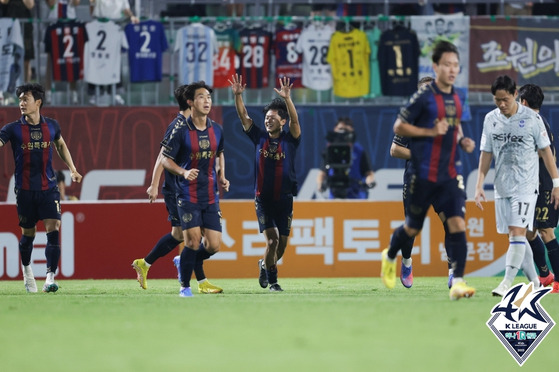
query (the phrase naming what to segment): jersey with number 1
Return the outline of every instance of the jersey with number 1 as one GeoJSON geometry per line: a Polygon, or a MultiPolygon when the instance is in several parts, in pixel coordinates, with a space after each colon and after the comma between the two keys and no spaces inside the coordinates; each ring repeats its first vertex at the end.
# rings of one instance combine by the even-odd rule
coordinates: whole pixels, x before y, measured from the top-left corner
{"type": "Polygon", "coordinates": [[[213,57],[218,51],[218,45],[216,35],[213,29],[200,23],[193,23],[178,30],[174,50],[179,53],[179,80],[181,84],[188,84],[202,80],[209,86],[213,86],[213,57]]]}
{"type": "Polygon", "coordinates": [[[357,29],[353,29],[349,32],[336,31],[332,36],[327,56],[327,61],[331,64],[333,78],[334,92],[335,96],[350,98],[363,96],[369,93],[370,74],[369,57],[371,50],[366,34],[362,31],[357,29]]]}
{"type": "Polygon", "coordinates": [[[130,82],[157,81],[162,81],[162,53],[168,48],[168,44],[162,23],[154,20],[149,20],[136,24],[129,23],[125,28],[125,33],[129,47],[128,53],[130,69],[130,82]]]}
{"type": "Polygon", "coordinates": [[[330,42],[334,29],[330,26],[326,24],[320,24],[318,25],[312,24],[303,30],[297,42],[296,51],[303,54],[303,67],[302,84],[306,87],[316,90],[329,90],[332,86],[331,68],[326,59],[330,42]]]}
{"type": "Polygon", "coordinates": [[[270,64],[270,57],[272,38],[272,34],[262,28],[246,28],[240,31],[242,45],[242,52],[240,69],[240,73],[247,85],[247,88],[261,88],[269,86],[270,64]]]}
{"type": "Polygon", "coordinates": [[[87,32],[84,23],[75,20],[69,21],[60,21],[49,26],[45,33],[45,50],[50,56],[52,64],[52,76],[54,81],[62,81],[73,82],[83,78],[84,68],[84,50],[85,44],[88,40],[87,32]]]}
{"type": "Polygon", "coordinates": [[[112,21],[102,22],[95,20],[86,24],[86,28],[88,36],[88,40],[85,45],[84,58],[84,80],[89,83],[99,85],[106,85],[115,84],[120,81],[121,73],[121,48],[127,49],[128,45],[125,37],[119,26],[112,21]]]}

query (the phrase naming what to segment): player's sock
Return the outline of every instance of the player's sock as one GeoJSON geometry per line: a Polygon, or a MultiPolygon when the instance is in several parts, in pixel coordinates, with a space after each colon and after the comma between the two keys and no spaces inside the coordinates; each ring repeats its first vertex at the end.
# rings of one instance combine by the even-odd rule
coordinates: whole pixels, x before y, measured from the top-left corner
{"type": "Polygon", "coordinates": [[[546,245],[549,261],[556,280],[559,281],[559,245],[558,240],[554,239],[549,242],[544,245],[546,245]]]}
{"type": "Polygon", "coordinates": [[[173,250],[181,241],[176,240],[171,233],[168,233],[160,238],[160,239],[153,248],[144,259],[148,267],[155,262],[159,258],[164,256],[173,250]]]}
{"type": "Polygon", "coordinates": [[[180,277],[183,278],[180,286],[186,287],[190,287],[190,278],[191,278],[196,259],[196,252],[195,250],[185,246],[181,253],[181,260],[180,267],[181,273],[180,277]]]}
{"type": "Polygon", "coordinates": [[[27,266],[30,264],[33,247],[34,236],[32,237],[24,235],[23,234],[19,242],[19,250],[20,252],[22,265],[27,266]]]}
{"type": "Polygon", "coordinates": [[[211,257],[212,255],[206,250],[204,245],[202,241],[199,247],[196,251],[196,260],[194,268],[194,271],[196,278],[199,282],[206,278],[205,273],[203,267],[203,261],[211,257]]]}
{"type": "Polygon", "coordinates": [[[444,222],[443,225],[445,233],[445,249],[447,256],[448,268],[451,269],[452,265],[452,254],[450,246],[449,237],[450,233],[446,222],[444,222]]]}
{"type": "Polygon", "coordinates": [[[527,278],[535,284],[537,285],[536,288],[538,288],[540,284],[539,278],[537,274],[536,269],[534,265],[534,259],[532,250],[528,248],[525,249],[525,254],[524,259],[522,265],[522,269],[527,278]]]}
{"type": "Polygon", "coordinates": [[[394,230],[391,239],[390,244],[387,255],[390,260],[394,260],[396,257],[398,252],[402,247],[409,246],[411,240],[411,244],[413,244],[414,237],[409,237],[405,231],[403,225],[394,230]]]}
{"type": "Polygon", "coordinates": [[[268,280],[270,285],[276,284],[277,283],[277,279],[278,273],[276,264],[271,267],[266,269],[268,280]]]}
{"type": "Polygon", "coordinates": [[[540,236],[536,234],[535,239],[528,241],[530,245],[533,256],[533,260],[539,270],[540,276],[545,277],[549,275],[549,270],[547,266],[545,255],[545,247],[543,242],[540,236]]]}
{"type": "Polygon", "coordinates": [[[402,263],[404,266],[409,268],[412,264],[412,259],[410,258],[402,258],[402,263]]]}
{"type": "Polygon", "coordinates": [[[47,236],[47,242],[45,250],[45,255],[47,263],[47,273],[51,272],[55,273],[58,267],[61,251],[60,252],[59,235],[59,231],[54,230],[46,234],[47,236]]]}
{"type": "Polygon", "coordinates": [[[464,274],[467,256],[467,245],[466,236],[465,232],[459,232],[457,233],[451,233],[447,234],[448,238],[447,240],[447,244],[449,248],[452,253],[452,259],[454,263],[454,267],[453,274],[455,278],[462,278],[464,274]]]}
{"type": "Polygon", "coordinates": [[[511,236],[509,242],[509,246],[506,255],[506,261],[505,274],[504,279],[511,283],[513,282],[521,266],[524,259],[526,249],[525,238],[522,236],[511,236]]]}

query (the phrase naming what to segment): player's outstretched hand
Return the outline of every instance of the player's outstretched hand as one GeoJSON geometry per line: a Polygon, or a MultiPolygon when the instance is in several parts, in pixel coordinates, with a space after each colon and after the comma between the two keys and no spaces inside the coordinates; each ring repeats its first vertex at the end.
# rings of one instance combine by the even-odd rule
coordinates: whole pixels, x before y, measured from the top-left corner
{"type": "Polygon", "coordinates": [[[284,77],[279,79],[280,85],[280,89],[274,88],[274,89],[278,95],[285,99],[289,97],[290,97],[290,95],[291,89],[293,85],[288,77],[284,77]]]}
{"type": "Polygon", "coordinates": [[[227,81],[230,83],[232,91],[234,95],[239,95],[243,93],[246,87],[246,82],[244,85],[242,82],[242,76],[235,74],[227,81]]]}

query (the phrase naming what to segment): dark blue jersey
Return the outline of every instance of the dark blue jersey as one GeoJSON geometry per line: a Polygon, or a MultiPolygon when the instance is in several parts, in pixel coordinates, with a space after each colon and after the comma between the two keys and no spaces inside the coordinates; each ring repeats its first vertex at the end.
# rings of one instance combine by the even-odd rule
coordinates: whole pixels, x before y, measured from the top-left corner
{"type": "Polygon", "coordinates": [[[129,45],[128,54],[130,69],[130,82],[158,81],[162,81],[162,54],[168,49],[168,44],[162,23],[154,20],[147,20],[137,24],[128,24],[125,28],[125,34],[129,45]]]}
{"type": "MultiPolygon", "coordinates": [[[[176,175],[164,169],[164,181],[162,187],[162,193],[165,195],[171,195],[175,196],[176,192],[175,183],[176,185],[176,175]]],[[[175,126],[179,126],[183,125],[186,119],[183,115],[179,113],[175,119],[171,122],[167,128],[160,146],[166,147],[167,143],[172,132],[175,126]]]]}
{"type": "Polygon", "coordinates": [[[447,94],[440,91],[434,82],[416,92],[410,99],[408,104],[400,110],[400,119],[413,125],[424,128],[433,128],[437,119],[446,118],[449,124],[447,134],[434,137],[414,137],[410,139],[411,161],[414,174],[431,182],[441,182],[456,178],[459,172],[456,166],[459,162],[458,145],[457,141],[464,97],[459,95],[457,90],[453,88],[451,93],[447,94]]]}
{"type": "Polygon", "coordinates": [[[195,180],[189,181],[182,177],[175,177],[177,198],[201,205],[213,204],[218,202],[217,176],[215,167],[217,158],[224,148],[223,131],[221,126],[208,118],[206,130],[197,130],[190,117],[185,120],[178,120],[169,137],[164,149],[163,154],[173,160],[176,164],[185,169],[199,169],[199,174],[195,180]]]}
{"type": "MultiPolygon", "coordinates": [[[[544,160],[540,157],[539,162],[539,178],[540,186],[539,184],[540,191],[547,190],[553,190],[553,185],[552,178],[545,166],[544,160]]],[[[549,140],[550,140],[550,146],[554,160],[556,155],[556,151],[554,143],[554,138],[550,126],[548,122],[544,117],[540,115],[545,126],[549,140]]]]}
{"type": "Polygon", "coordinates": [[[61,138],[61,132],[59,124],[56,120],[50,118],[40,117],[40,123],[36,125],[32,125],[26,122],[25,117],[22,116],[19,120],[8,124],[1,129],[0,134],[0,140],[4,144],[11,142],[12,150],[15,163],[15,187],[24,190],[47,190],[57,185],[56,175],[52,166],[52,152],[53,154],[52,142],[61,138]]]}
{"type": "Polygon", "coordinates": [[[262,200],[280,200],[282,196],[296,194],[297,189],[296,176],[294,167],[296,151],[300,143],[300,137],[296,139],[292,136],[290,132],[282,131],[278,138],[270,138],[269,133],[254,124],[245,132],[256,146],[255,165],[255,195],[262,200]]]}

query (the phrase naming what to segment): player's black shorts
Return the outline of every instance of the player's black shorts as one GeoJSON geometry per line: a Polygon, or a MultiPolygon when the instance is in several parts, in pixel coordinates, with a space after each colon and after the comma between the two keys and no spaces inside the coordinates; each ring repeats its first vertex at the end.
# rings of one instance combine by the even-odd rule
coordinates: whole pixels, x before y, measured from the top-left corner
{"type": "Polygon", "coordinates": [[[222,217],[219,203],[215,203],[203,206],[196,203],[193,203],[177,198],[177,205],[182,229],[185,230],[196,227],[222,232],[222,226],[221,221],[222,217]]]}
{"type": "Polygon", "coordinates": [[[256,213],[260,232],[262,232],[268,228],[277,228],[280,235],[289,236],[290,232],[293,215],[293,197],[290,193],[289,195],[283,195],[279,201],[275,201],[261,200],[258,196],[255,200],[256,213]]]}
{"type": "Polygon", "coordinates": [[[461,176],[444,182],[436,183],[414,177],[410,183],[407,191],[406,224],[410,227],[416,229],[421,229],[423,225],[425,217],[431,204],[437,214],[443,214],[445,219],[457,216],[464,217],[466,196],[461,176]]]}
{"type": "Polygon", "coordinates": [[[39,220],[52,219],[61,220],[60,195],[58,187],[56,186],[48,190],[42,190],[38,191],[15,189],[17,209],[19,220],[19,226],[23,228],[33,228],[39,220]]]}
{"type": "Polygon", "coordinates": [[[174,194],[165,194],[164,192],[164,199],[166,208],[168,212],[168,221],[170,221],[172,227],[176,227],[181,226],[181,222],[179,216],[179,211],[178,211],[176,195],[174,194]]]}
{"type": "Polygon", "coordinates": [[[555,229],[557,227],[559,220],[559,210],[555,209],[553,204],[551,201],[551,190],[542,190],[540,189],[536,204],[534,216],[534,230],[539,229],[551,228],[555,229]]]}

